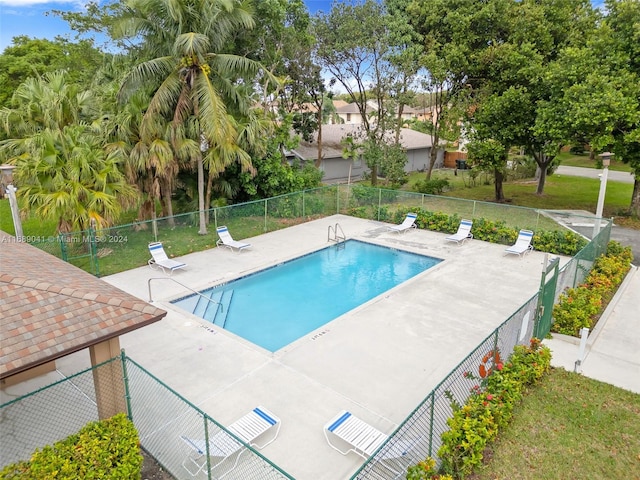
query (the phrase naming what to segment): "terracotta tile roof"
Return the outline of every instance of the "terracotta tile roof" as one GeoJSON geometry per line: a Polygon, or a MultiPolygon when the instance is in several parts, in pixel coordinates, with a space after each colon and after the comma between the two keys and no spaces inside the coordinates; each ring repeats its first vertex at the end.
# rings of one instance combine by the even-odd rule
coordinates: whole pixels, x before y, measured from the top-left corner
{"type": "Polygon", "coordinates": [[[164,317],[167,313],[111,285],[72,265],[28,244],[16,242],[13,237],[0,230],[0,379],[9,376],[155,322],[164,317]]]}

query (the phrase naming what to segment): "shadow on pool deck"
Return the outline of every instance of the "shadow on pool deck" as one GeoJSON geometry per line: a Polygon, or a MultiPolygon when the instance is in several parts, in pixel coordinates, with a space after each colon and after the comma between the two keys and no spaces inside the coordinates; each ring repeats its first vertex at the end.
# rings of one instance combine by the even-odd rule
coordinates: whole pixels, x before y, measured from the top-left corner
{"type": "MultiPolygon", "coordinates": [[[[340,410],[346,409],[384,432],[390,433],[465,356],[537,291],[545,254],[535,251],[523,258],[504,255],[505,246],[472,240],[461,246],[445,241],[445,234],[413,229],[405,234],[391,233],[383,223],[337,215],[251,238],[252,249],[237,253],[218,248],[180,257],[189,266],[172,277],[197,291],[327,246],[327,228],[339,223],[346,236],[444,259],[440,264],[303,337],[273,354],[205,321],[181,311],[168,302],[191,292],[170,280],[151,280],[151,293],[155,305],[168,311],[166,319],[120,338],[127,355],[222,424],[229,424],[257,405],[264,405],[283,420],[279,438],[260,452],[298,480],[337,480],[349,478],[363,462],[356,454],[342,456],[326,444],[322,426],[340,410]]],[[[104,278],[108,282],[145,300],[149,300],[149,279],[164,277],[146,266],[104,278]]],[[[74,357],[74,371],[89,364],[89,359],[74,357]]],[[[570,258],[561,258],[562,266],[570,258]]]]}

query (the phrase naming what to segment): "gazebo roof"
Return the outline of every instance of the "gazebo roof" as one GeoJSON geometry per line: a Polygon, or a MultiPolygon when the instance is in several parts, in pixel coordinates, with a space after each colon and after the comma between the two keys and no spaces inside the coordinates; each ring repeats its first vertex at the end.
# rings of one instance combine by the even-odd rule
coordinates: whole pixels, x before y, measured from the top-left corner
{"type": "Polygon", "coordinates": [[[62,260],[26,243],[17,242],[14,237],[0,231],[0,341],[1,345],[0,378],[4,378],[51,361],[158,321],[165,316],[166,312],[147,303],[62,260]]]}

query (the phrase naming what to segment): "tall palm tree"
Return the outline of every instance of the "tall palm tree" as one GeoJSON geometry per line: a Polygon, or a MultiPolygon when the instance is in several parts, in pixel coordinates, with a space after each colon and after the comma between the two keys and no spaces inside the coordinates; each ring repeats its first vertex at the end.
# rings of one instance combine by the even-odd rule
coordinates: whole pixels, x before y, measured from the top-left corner
{"type": "Polygon", "coordinates": [[[41,77],[31,77],[20,84],[13,94],[11,101],[12,108],[1,108],[0,113],[0,121],[9,137],[16,138],[24,137],[46,128],[57,130],[69,125],[83,121],[91,121],[97,111],[95,97],[88,91],[79,91],[76,85],[67,82],[68,74],[64,71],[47,72],[41,77]]]}
{"type": "Polygon", "coordinates": [[[163,216],[169,217],[169,222],[172,222],[171,191],[179,170],[179,166],[171,145],[171,133],[168,122],[161,116],[155,116],[156,123],[149,127],[145,139],[141,138],[140,127],[144,113],[147,109],[150,96],[148,92],[140,91],[133,95],[125,105],[114,115],[109,119],[108,131],[114,139],[113,145],[119,145],[128,155],[128,160],[125,164],[125,173],[130,183],[137,185],[143,197],[138,214],[139,219],[153,219],[154,232],[156,227],[156,201],[161,200],[163,207],[163,216]]]}
{"type": "Polygon", "coordinates": [[[206,166],[211,174],[219,174],[228,165],[239,161],[244,171],[251,171],[251,158],[237,143],[238,132],[234,118],[229,114],[226,103],[231,102],[240,112],[248,107],[248,98],[238,86],[253,81],[260,72],[265,75],[259,64],[244,57],[223,53],[235,33],[254,27],[250,4],[241,0],[127,0],[114,31],[115,37],[140,39],[139,51],[150,58],[134,67],[123,83],[121,93],[124,100],[131,93],[144,86],[153,85],[155,89],[141,123],[141,138],[147,142],[152,138],[158,115],[172,121],[172,146],[177,157],[195,163],[198,172],[199,234],[207,234],[204,191],[206,166]]]}

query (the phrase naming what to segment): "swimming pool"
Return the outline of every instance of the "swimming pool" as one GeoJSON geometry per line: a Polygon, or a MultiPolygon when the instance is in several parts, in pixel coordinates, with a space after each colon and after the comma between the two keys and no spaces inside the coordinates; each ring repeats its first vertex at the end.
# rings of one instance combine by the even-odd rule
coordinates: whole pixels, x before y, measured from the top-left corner
{"type": "Polygon", "coordinates": [[[412,253],[354,240],[349,240],[241,278],[174,301],[175,305],[219,326],[270,351],[274,352],[345,313],[439,263],[441,259],[412,253]]]}

